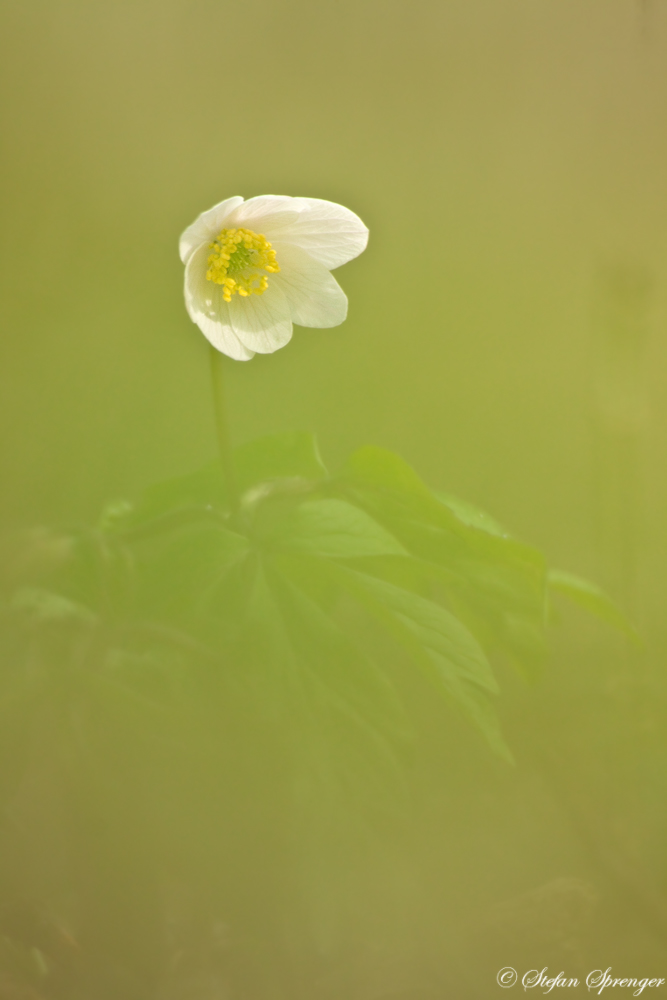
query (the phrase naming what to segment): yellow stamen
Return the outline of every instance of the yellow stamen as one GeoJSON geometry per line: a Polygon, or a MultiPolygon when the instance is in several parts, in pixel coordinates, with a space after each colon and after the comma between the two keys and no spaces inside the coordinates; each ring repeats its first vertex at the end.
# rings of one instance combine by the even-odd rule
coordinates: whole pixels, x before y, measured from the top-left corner
{"type": "Polygon", "coordinates": [[[230,303],[232,296],[236,293],[245,298],[251,294],[261,295],[268,288],[268,277],[260,272],[275,273],[280,271],[275,252],[264,236],[242,228],[223,229],[215,241],[210,244],[211,253],[207,258],[208,267],[206,279],[222,286],[224,300],[230,303]]]}

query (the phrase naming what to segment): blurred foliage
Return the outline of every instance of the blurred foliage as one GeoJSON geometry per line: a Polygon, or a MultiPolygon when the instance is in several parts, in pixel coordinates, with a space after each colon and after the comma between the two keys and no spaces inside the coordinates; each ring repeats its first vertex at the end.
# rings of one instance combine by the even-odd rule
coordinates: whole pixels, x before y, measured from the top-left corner
{"type": "MultiPolygon", "coordinates": [[[[133,938],[143,942],[134,966],[135,984],[120,985],[114,965],[105,988],[139,998],[151,976],[142,964],[163,969],[158,932],[152,957],[146,927],[160,928],[161,894],[165,873],[180,872],[186,882],[212,878],[231,907],[235,933],[244,923],[243,908],[227,882],[242,865],[263,863],[247,842],[270,826],[273,846],[264,859],[264,878],[272,881],[297,841],[307,850],[325,850],[332,827],[351,825],[354,839],[405,821],[415,716],[409,691],[417,689],[443,701],[442,726],[452,723],[451,710],[467,719],[500,759],[513,760],[494,709],[499,687],[492,664],[507,662],[527,681],[538,676],[546,654],[551,591],[558,590],[633,638],[623,615],[596,586],[568,574],[548,570],[542,553],[513,539],[487,514],[451,496],[434,494],[398,455],[369,446],[354,452],[337,475],[328,475],[311,435],[285,432],[252,441],[234,452],[241,505],[235,514],[219,463],[149,488],[136,504],[116,500],[105,508],[97,525],[62,534],[33,532],[14,554],[11,581],[3,602],[3,669],[0,679],[0,799],[7,809],[36,759],[52,768],[50,782],[61,804],[65,841],[78,859],[68,877],[76,897],[86,954],[94,957],[96,991],[108,941],[125,935],[125,960],[133,938]],[[127,923],[127,905],[140,894],[139,932],[127,923]],[[109,871],[124,889],[110,899],[109,871]]],[[[245,918],[254,936],[285,950],[273,931],[263,938],[256,925],[258,910],[271,908],[272,891],[264,884],[253,908],[246,872],[237,888],[251,915],[245,918]]],[[[91,983],[83,959],[65,981],[91,983]]]]}
{"type": "MultiPolygon", "coordinates": [[[[146,1000],[159,969],[165,997],[220,998],[212,982],[235,980],[234,998],[303,1000],[475,1000],[497,992],[495,973],[504,964],[575,970],[575,946],[584,965],[659,972],[667,933],[665,599],[665,226],[667,5],[651,0],[417,2],[260,0],[244,18],[229,0],[119,0],[114,4],[10,0],[2,6],[3,172],[0,242],[2,528],[91,522],[106,498],[203,464],[213,448],[205,343],[184,312],[176,236],[202,208],[229,194],[289,193],[325,197],[353,207],[371,228],[371,247],[339,276],[351,303],[349,320],[335,331],[297,331],[287,351],[231,368],[229,391],[239,442],[290,426],[313,426],[336,468],[361,439],[406,454],[432,486],[471,497],[560,565],[600,582],[640,624],[649,648],[639,650],[566,604],[569,597],[616,617],[594,588],[561,573],[551,576],[540,622],[485,592],[492,622],[452,585],[388,575],[405,557],[312,558],[369,578],[378,615],[336,578],[305,594],[348,642],[356,688],[336,672],[337,646],[301,678],[324,632],[314,622],[298,655],[282,637],[307,571],[304,553],[277,559],[253,614],[277,607],[274,631],[232,618],[239,642],[223,654],[202,624],[167,621],[155,596],[149,620],[138,606],[140,547],[145,571],[168,534],[136,542],[112,534],[125,505],[111,505],[98,529],[25,531],[21,552],[1,552],[6,587],[2,615],[3,710],[0,731],[0,997],[77,994],[146,1000]],[[384,622],[399,615],[375,581],[437,604],[472,634],[492,665],[502,698],[471,682],[464,690],[496,708],[517,765],[510,768],[438,693],[409,637],[418,626],[402,621],[402,643],[384,622]],[[594,895],[601,901],[590,927],[572,943],[577,914],[594,895]],[[549,632],[553,656],[536,685],[547,620],[563,626],[549,632]],[[413,240],[411,279],[398,273],[407,231],[413,240]],[[384,577],[362,563],[384,561],[384,577]]],[[[463,524],[493,532],[493,519],[443,495],[463,524]]],[[[321,473],[300,465],[288,473],[325,486],[321,473]]],[[[357,501],[327,489],[301,499],[357,501]]],[[[363,509],[408,551],[393,525],[363,509]]]]}
{"type": "MultiPolygon", "coordinates": [[[[572,575],[547,569],[542,553],[511,538],[488,515],[453,497],[433,494],[400,456],[369,446],[355,452],[338,475],[328,476],[311,435],[290,432],[263,438],[237,449],[235,460],[243,497],[239,516],[231,515],[222,470],[216,462],[190,475],[152,486],[137,504],[111,503],[94,529],[81,529],[61,541],[62,559],[35,584],[18,588],[5,609],[24,625],[48,665],[50,644],[68,644],[70,668],[83,689],[100,688],[134,700],[148,711],[161,703],[156,692],[179,694],[188,662],[220,666],[225,676],[283,699],[292,697],[335,712],[376,747],[404,737],[406,731],[395,668],[381,661],[384,644],[395,646],[435,693],[464,713],[499,755],[511,760],[493,709],[498,687],[489,659],[503,655],[526,679],[535,677],[545,657],[549,588],[560,591],[627,634],[635,634],[621,613],[599,588],[572,575]],[[382,635],[376,650],[371,636],[382,635]]],[[[20,688],[26,665],[19,658],[2,683],[20,688]]]]}

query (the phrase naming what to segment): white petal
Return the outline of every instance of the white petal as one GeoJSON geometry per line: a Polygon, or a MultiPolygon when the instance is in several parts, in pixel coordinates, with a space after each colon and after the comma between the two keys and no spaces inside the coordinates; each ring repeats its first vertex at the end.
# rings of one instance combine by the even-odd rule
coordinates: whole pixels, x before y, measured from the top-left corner
{"type": "Polygon", "coordinates": [[[224,301],[221,286],[206,279],[208,244],[204,242],[190,257],[187,263],[185,273],[185,300],[188,313],[212,345],[218,350],[236,360],[250,360],[255,353],[242,344],[232,328],[229,304],[224,301]]]}
{"type": "Polygon", "coordinates": [[[234,294],[229,305],[230,317],[234,332],[240,341],[247,349],[260,353],[272,353],[288,343],[292,335],[292,324],[289,305],[280,287],[273,280],[273,274],[269,279],[269,286],[263,294],[244,297],[234,294]]]}
{"type": "Polygon", "coordinates": [[[192,253],[203,243],[211,242],[220,232],[228,217],[243,201],[242,196],[234,196],[219,203],[199,216],[181,235],[179,243],[179,251],[182,262],[187,263],[192,253]]]}
{"type": "Polygon", "coordinates": [[[277,284],[282,290],[290,306],[292,322],[302,326],[320,328],[337,326],[345,320],[347,313],[347,297],[341,288],[325,266],[300,247],[275,241],[273,245],[281,272],[270,276],[270,285],[277,284]]]}
{"type": "Polygon", "coordinates": [[[296,202],[300,200],[288,196],[264,195],[249,199],[236,207],[227,220],[228,227],[241,226],[263,233],[263,221],[269,218],[279,221],[280,225],[287,225],[298,220],[300,209],[296,202]]]}
{"type": "MultiPolygon", "coordinates": [[[[368,240],[368,229],[358,216],[343,206],[325,200],[301,198],[288,199],[281,198],[276,200],[275,209],[271,207],[275,202],[266,202],[264,215],[258,215],[254,220],[253,230],[263,233],[271,242],[289,242],[303,249],[330,270],[343,264],[357,256],[366,248],[368,240]],[[287,207],[298,213],[295,217],[287,218],[287,207]]],[[[240,211],[245,211],[247,202],[240,211]]]]}

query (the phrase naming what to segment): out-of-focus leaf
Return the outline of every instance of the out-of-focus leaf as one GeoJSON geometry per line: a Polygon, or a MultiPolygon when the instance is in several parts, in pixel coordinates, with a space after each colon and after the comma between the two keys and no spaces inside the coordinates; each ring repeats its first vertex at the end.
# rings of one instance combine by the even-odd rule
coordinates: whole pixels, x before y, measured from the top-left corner
{"type": "Polygon", "coordinates": [[[329,798],[335,786],[343,786],[355,794],[367,794],[380,781],[389,789],[402,781],[396,755],[405,741],[407,727],[402,706],[391,682],[380,667],[358,647],[314,600],[282,572],[286,562],[304,557],[280,556],[268,559],[262,556],[254,564],[254,575],[244,603],[234,660],[244,666],[234,681],[252,696],[253,704],[267,719],[284,727],[297,758],[301,775],[308,775],[313,795],[329,798]]]}
{"type": "Polygon", "coordinates": [[[483,734],[492,748],[506,759],[512,758],[502,738],[489,695],[497,693],[497,684],[483,650],[474,637],[459,620],[439,605],[387,582],[341,566],[330,567],[341,587],[379,621],[404,649],[434,687],[458,705],[483,734]]]}
{"type": "Polygon", "coordinates": [[[355,494],[368,499],[384,499],[387,512],[400,513],[405,517],[412,516],[443,527],[449,526],[455,533],[460,523],[431,492],[410,465],[397,455],[385,449],[368,446],[358,450],[351,455],[341,475],[341,484],[355,494]]]}
{"type": "Polygon", "coordinates": [[[392,453],[378,448],[366,447],[352,455],[340,479],[340,487],[393,532],[403,544],[421,558],[442,562],[481,559],[492,563],[507,565],[541,586],[544,576],[544,559],[540,553],[508,537],[468,523],[433,494],[406,462],[392,453]]]}
{"type": "Polygon", "coordinates": [[[100,516],[98,526],[101,531],[106,532],[113,531],[118,525],[122,526],[125,521],[133,514],[133,505],[128,501],[123,499],[119,499],[110,502],[104,507],[100,516]]]}
{"type": "Polygon", "coordinates": [[[327,558],[350,558],[388,555],[393,556],[408,556],[405,548],[384,528],[359,507],[338,499],[319,499],[305,502],[296,507],[280,526],[276,544],[292,551],[327,558]]]}
{"type": "MultiPolygon", "coordinates": [[[[23,591],[15,608],[35,622],[104,623],[98,630],[45,629],[36,639],[46,663],[57,645],[73,659],[62,680],[91,702],[95,684],[100,706],[117,702],[120,710],[138,721],[145,706],[167,721],[172,707],[208,691],[236,690],[255,713],[289,730],[294,720],[312,734],[323,760],[346,745],[359,747],[359,762],[372,745],[390,761],[406,729],[393,671],[404,669],[406,656],[428,682],[469,718],[498,754],[510,760],[493,707],[497,686],[487,656],[503,653],[527,677],[534,677],[545,655],[547,572],[542,554],[512,538],[487,513],[450,495],[433,493],[401,457],[375,447],[355,451],[340,476],[328,478],[312,435],[290,433],[269,436],[236,448],[235,461],[242,506],[232,520],[219,463],[150,488],[135,508],[122,502],[107,506],[98,528],[73,532],[47,580],[28,578],[51,589],[23,591]],[[332,754],[326,748],[325,729],[339,748],[332,754]]],[[[569,574],[553,572],[548,584],[635,639],[637,635],[618,609],[597,587],[569,574]]]]}
{"type": "Polygon", "coordinates": [[[469,683],[462,679],[458,679],[453,685],[452,698],[461,708],[469,720],[483,735],[492,751],[500,758],[511,764],[515,763],[514,758],[504,738],[496,711],[492,702],[477,686],[469,683]]]}
{"type": "MultiPolygon", "coordinates": [[[[134,506],[114,503],[103,515],[103,525],[108,530],[127,530],[173,513],[182,508],[226,510],[228,500],[226,486],[220,463],[215,461],[192,473],[155,484],[146,489],[139,503],[134,506]]],[[[321,461],[314,436],[308,433],[291,431],[259,438],[235,449],[234,456],[238,485],[241,491],[246,491],[255,485],[277,479],[296,479],[317,482],[326,476],[326,470],[321,461]]]]}
{"type": "Polygon", "coordinates": [[[548,648],[543,621],[534,619],[527,616],[508,612],[503,616],[503,646],[520,674],[528,681],[534,681],[539,677],[548,654],[548,648]]]}
{"type": "Polygon", "coordinates": [[[98,620],[97,616],[86,607],[60,594],[39,588],[24,587],[18,590],[9,604],[11,609],[24,615],[31,621],[37,624],[75,623],[81,625],[94,625],[98,620]]]}
{"type": "Polygon", "coordinates": [[[465,524],[471,527],[479,529],[495,536],[506,538],[510,536],[495,519],[485,511],[466,501],[447,493],[438,492],[433,494],[446,506],[465,524]]]}
{"type": "Polygon", "coordinates": [[[183,508],[213,508],[224,509],[226,502],[226,493],[222,471],[218,462],[213,462],[192,473],[154,484],[145,490],[139,502],[124,511],[121,516],[118,510],[105,518],[107,529],[114,530],[127,531],[149,522],[169,515],[183,508]]]}
{"type": "Polygon", "coordinates": [[[135,546],[140,592],[143,598],[144,609],[167,620],[173,617],[179,620],[192,614],[202,612],[215,601],[215,590],[222,585],[232,567],[241,561],[250,552],[250,544],[247,538],[228,529],[221,520],[203,518],[193,520],[173,530],[160,533],[135,546]]]}
{"type": "Polygon", "coordinates": [[[320,698],[332,699],[338,711],[362,728],[370,727],[372,740],[376,740],[380,733],[405,736],[406,720],[394,686],[381,664],[375,663],[305,591],[281,572],[272,576],[275,597],[295,651],[320,698]]]}
{"type": "Polygon", "coordinates": [[[70,554],[60,573],[55,578],[58,590],[73,600],[91,608],[102,617],[113,617],[125,613],[132,584],[133,571],[131,554],[121,540],[112,534],[84,527],[72,533],[70,537],[70,554]]]}
{"type": "Polygon", "coordinates": [[[267,436],[250,442],[235,449],[235,460],[240,489],[244,490],[257,483],[273,479],[293,477],[317,481],[326,477],[327,473],[320,457],[315,437],[309,433],[292,431],[267,436]]]}
{"type": "Polygon", "coordinates": [[[557,570],[550,570],[548,576],[548,582],[551,589],[562,594],[587,611],[608,624],[637,644],[641,645],[641,639],[636,630],[623,613],[605,592],[595,584],[585,579],[565,571],[557,570]]]}
{"type": "Polygon", "coordinates": [[[399,456],[389,450],[373,446],[364,446],[353,453],[348,460],[343,471],[343,476],[359,483],[378,489],[386,489],[407,495],[421,497],[430,502],[432,498],[431,492],[411,466],[399,456]]]}
{"type": "Polygon", "coordinates": [[[337,485],[341,493],[360,505],[389,530],[424,567],[430,566],[432,579],[439,582],[450,603],[483,643],[506,652],[526,672],[533,673],[537,662],[536,644],[523,641],[529,633],[534,637],[544,627],[546,604],[546,565],[541,553],[516,541],[498,530],[494,522],[476,509],[457,502],[447,502],[432,493],[411,468],[397,456],[376,448],[363,448],[351,457],[337,485]]]}
{"type": "Polygon", "coordinates": [[[438,674],[446,683],[448,678],[454,675],[461,675],[486,690],[497,694],[497,684],[482,648],[472,635],[455,616],[434,602],[382,580],[345,568],[339,578],[349,591],[359,597],[363,594],[378,602],[396,618],[409,628],[424,649],[436,654],[441,660],[438,674]],[[342,581],[350,581],[347,585],[342,581]]]}

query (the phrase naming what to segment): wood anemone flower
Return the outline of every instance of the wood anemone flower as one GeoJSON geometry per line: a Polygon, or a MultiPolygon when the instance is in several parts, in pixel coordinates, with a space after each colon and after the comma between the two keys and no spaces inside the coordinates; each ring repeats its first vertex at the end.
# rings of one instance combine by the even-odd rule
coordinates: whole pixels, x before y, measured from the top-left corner
{"type": "Polygon", "coordinates": [[[246,200],[239,196],[228,198],[202,214],[181,235],[179,250],[185,269],[185,300],[188,313],[215,349],[237,360],[249,360],[257,353],[273,353],[291,340],[293,324],[318,328],[333,327],[345,321],[348,299],[330,272],[360,254],[367,245],[369,231],[357,215],[339,204],[319,199],[266,195],[246,200]]]}

